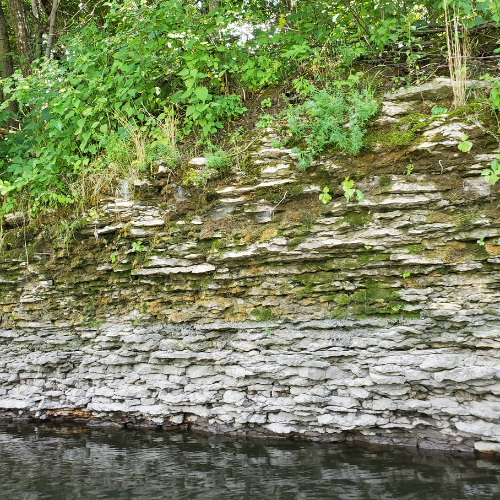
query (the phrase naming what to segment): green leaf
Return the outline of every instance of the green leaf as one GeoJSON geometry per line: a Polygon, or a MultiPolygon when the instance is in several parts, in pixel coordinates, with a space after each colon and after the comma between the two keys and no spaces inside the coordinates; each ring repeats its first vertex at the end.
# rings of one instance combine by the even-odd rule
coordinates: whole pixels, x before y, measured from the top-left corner
{"type": "MultiPolygon", "coordinates": [[[[185,99],[190,96],[193,92],[193,90],[190,86],[180,97],[180,99],[185,99]]],[[[173,102],[176,102],[173,100],[172,98],[173,102]]],[[[175,96],[174,94],[173,98],[175,96]]]]}
{"type": "Polygon", "coordinates": [[[84,150],[87,144],[89,139],[90,139],[91,133],[92,132],[88,131],[81,134],[82,141],[80,146],[82,150],[84,150]]]}
{"type": "Polygon", "coordinates": [[[458,148],[460,151],[468,153],[471,149],[473,145],[471,142],[467,141],[464,141],[458,144],[458,148]]]}
{"type": "Polygon", "coordinates": [[[201,100],[205,102],[209,95],[209,92],[207,88],[205,87],[197,87],[194,91],[195,95],[201,100]]]}

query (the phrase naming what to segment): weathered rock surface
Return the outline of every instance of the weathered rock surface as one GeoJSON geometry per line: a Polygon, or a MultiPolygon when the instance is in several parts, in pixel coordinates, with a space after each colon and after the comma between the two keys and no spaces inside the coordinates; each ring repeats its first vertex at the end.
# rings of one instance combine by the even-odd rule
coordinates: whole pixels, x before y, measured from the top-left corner
{"type": "MultiPolygon", "coordinates": [[[[81,418],[122,423],[172,426],[189,425],[214,431],[295,435],[324,440],[343,440],[349,436],[368,441],[495,453],[500,450],[500,228],[497,190],[480,177],[499,145],[473,122],[439,116],[427,123],[410,145],[391,149],[379,145],[353,158],[335,152],[320,158],[310,172],[299,171],[291,151],[265,147],[251,154],[262,173],[251,181],[215,186],[203,204],[204,192],[157,183],[138,201],[108,201],[74,233],[76,240],[50,241],[42,231],[28,228],[26,248],[22,228],[7,232],[0,261],[0,415],[81,418]],[[332,189],[354,171],[363,173],[355,184],[365,195],[364,202],[346,204],[341,192],[332,189]],[[464,131],[475,144],[470,154],[460,153],[456,147],[464,131]],[[334,199],[323,207],[318,200],[318,192],[328,184],[334,199]],[[410,160],[415,170],[409,175],[403,175],[410,160]]],[[[406,94],[389,98],[380,134],[410,110],[406,94]]],[[[429,100],[434,92],[422,89],[429,100]]]]}

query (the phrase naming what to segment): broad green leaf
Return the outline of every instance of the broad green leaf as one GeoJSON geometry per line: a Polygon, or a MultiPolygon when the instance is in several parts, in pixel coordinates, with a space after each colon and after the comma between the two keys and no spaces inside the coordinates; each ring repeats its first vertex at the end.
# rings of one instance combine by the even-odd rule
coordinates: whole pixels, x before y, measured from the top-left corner
{"type": "MultiPolygon", "coordinates": [[[[180,97],[180,99],[185,99],[190,96],[193,92],[193,90],[192,88],[188,88],[180,97]]],[[[173,102],[175,102],[174,100],[173,102]]]]}
{"type": "Polygon", "coordinates": [[[201,100],[205,102],[209,95],[209,92],[207,88],[205,87],[196,87],[194,91],[195,95],[201,100]]]}

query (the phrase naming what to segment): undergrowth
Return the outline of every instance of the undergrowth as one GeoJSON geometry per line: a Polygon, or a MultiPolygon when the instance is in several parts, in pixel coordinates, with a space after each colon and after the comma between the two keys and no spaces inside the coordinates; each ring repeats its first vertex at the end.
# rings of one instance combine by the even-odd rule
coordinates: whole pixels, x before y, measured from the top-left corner
{"type": "Polygon", "coordinates": [[[306,168],[312,163],[314,156],[320,153],[328,146],[333,146],[350,154],[357,154],[363,146],[363,138],[366,132],[363,126],[378,111],[378,104],[374,98],[374,91],[369,88],[358,90],[352,87],[346,92],[342,88],[332,89],[316,89],[310,92],[308,99],[303,104],[295,106],[291,105],[286,113],[287,122],[293,138],[297,141],[304,140],[307,149],[295,148],[294,150],[299,156],[299,167],[306,168]]]}

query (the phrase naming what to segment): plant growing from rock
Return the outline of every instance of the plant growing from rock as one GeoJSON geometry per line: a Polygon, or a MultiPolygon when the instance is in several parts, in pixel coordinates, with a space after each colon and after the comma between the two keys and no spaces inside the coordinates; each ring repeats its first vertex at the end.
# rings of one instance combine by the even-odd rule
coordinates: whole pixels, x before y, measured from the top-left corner
{"type": "Polygon", "coordinates": [[[355,181],[351,179],[347,176],[341,184],[341,186],[344,192],[344,197],[345,195],[348,204],[353,197],[359,202],[361,202],[364,200],[364,196],[362,192],[358,189],[354,188],[355,181]]]}
{"type": "Polygon", "coordinates": [[[331,196],[329,193],[329,189],[326,185],[323,189],[323,191],[319,196],[319,200],[324,204],[326,204],[330,202],[331,200],[331,196]]]}
{"type": "Polygon", "coordinates": [[[434,116],[440,115],[445,113],[448,111],[447,108],[437,106],[436,104],[431,110],[431,115],[434,116]]]}
{"type": "Polygon", "coordinates": [[[369,89],[358,90],[353,88],[354,84],[352,80],[341,80],[332,83],[334,90],[323,89],[310,92],[310,98],[302,105],[290,107],[287,112],[287,120],[292,134],[299,140],[304,137],[308,150],[295,149],[299,156],[299,167],[306,168],[310,165],[315,155],[322,152],[329,145],[335,146],[352,154],[357,154],[363,146],[363,139],[365,132],[362,125],[377,113],[378,105],[373,96],[373,91],[369,89]],[[347,92],[343,87],[347,85],[347,92]]]}
{"type": "Polygon", "coordinates": [[[461,142],[458,144],[458,148],[460,151],[468,153],[471,149],[473,145],[471,141],[466,140],[469,138],[467,136],[464,132],[461,136],[461,142]]]}
{"type": "Polygon", "coordinates": [[[144,252],[145,250],[142,241],[132,242],[132,252],[144,252]]]}
{"type": "Polygon", "coordinates": [[[215,171],[219,174],[223,173],[231,166],[231,161],[227,153],[224,150],[218,149],[215,152],[206,154],[206,160],[207,158],[206,167],[209,170],[215,171]]]}
{"type": "Polygon", "coordinates": [[[453,88],[453,107],[457,109],[465,105],[466,99],[467,62],[468,54],[467,29],[464,23],[460,23],[460,7],[467,7],[467,2],[455,2],[448,0],[443,1],[444,16],[448,57],[448,65],[453,88]]]}
{"type": "Polygon", "coordinates": [[[258,122],[256,123],[256,127],[264,129],[270,126],[275,118],[271,115],[269,114],[265,114],[260,117],[260,118],[258,122]]]}
{"type": "Polygon", "coordinates": [[[490,168],[482,170],[482,174],[486,180],[487,181],[493,185],[497,184],[496,183],[500,178],[500,155],[497,155],[496,159],[491,163],[490,168]]]}

